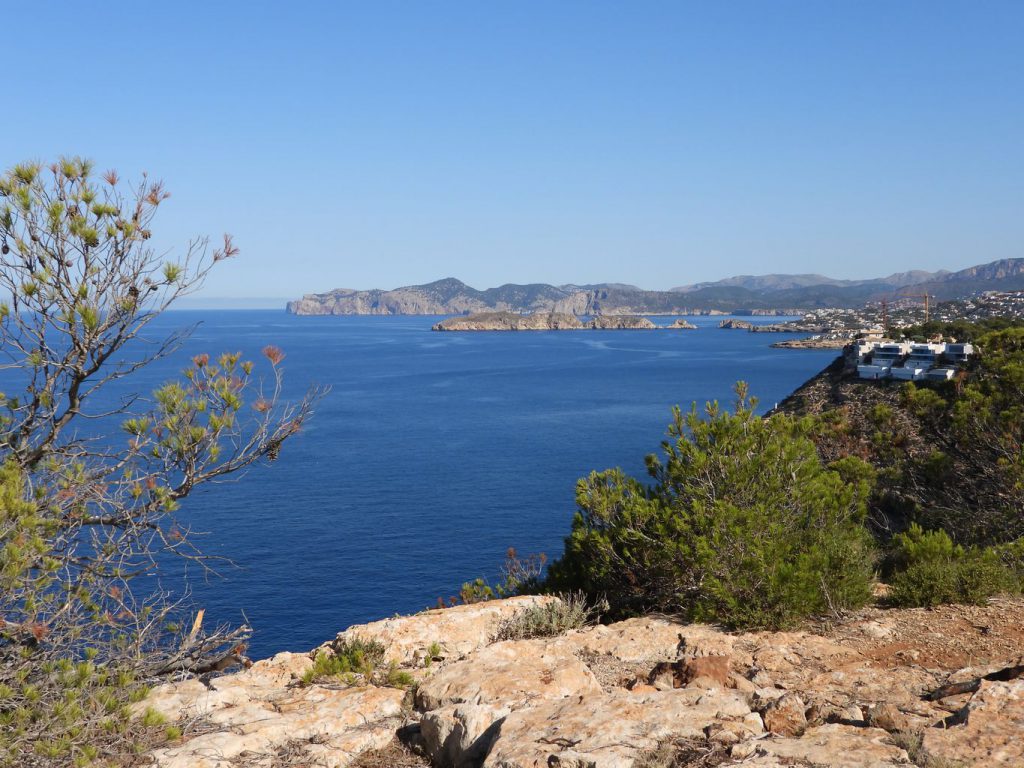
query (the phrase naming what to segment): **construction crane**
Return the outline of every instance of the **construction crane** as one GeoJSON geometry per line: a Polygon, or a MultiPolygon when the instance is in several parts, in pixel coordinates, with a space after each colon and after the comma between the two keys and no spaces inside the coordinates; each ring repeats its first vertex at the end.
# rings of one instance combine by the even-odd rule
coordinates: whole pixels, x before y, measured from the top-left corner
{"type": "Polygon", "coordinates": [[[925,317],[925,323],[929,322],[930,316],[930,307],[929,302],[931,298],[929,294],[925,293],[926,294],[911,294],[906,296],[909,298],[914,298],[923,299],[924,303],[925,317]]]}

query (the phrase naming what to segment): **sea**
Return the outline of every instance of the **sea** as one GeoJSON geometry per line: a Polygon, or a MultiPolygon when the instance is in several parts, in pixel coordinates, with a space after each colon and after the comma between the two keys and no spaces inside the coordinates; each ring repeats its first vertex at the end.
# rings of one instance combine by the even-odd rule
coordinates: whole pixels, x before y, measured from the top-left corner
{"type": "Polygon", "coordinates": [[[507,549],[558,557],[574,516],[574,484],[592,471],[616,466],[644,478],[644,456],[659,451],[673,407],[715,400],[731,404],[735,381],[745,380],[766,411],[835,358],[835,351],[771,349],[770,343],[795,336],[718,329],[722,317],[689,317],[699,330],[499,332],[442,333],[430,331],[439,318],[427,316],[294,316],[275,310],[170,311],[152,321],[145,335],[152,341],[186,327],[193,331],[178,351],[119,382],[125,393],[145,395],[161,383],[179,376],[194,354],[239,351],[266,369],[260,350],[270,343],[284,351],[285,397],[297,398],[311,385],[328,388],[302,432],[285,443],[278,459],[225,482],[200,488],[184,501],[179,514],[205,553],[219,558],[216,577],[195,569],[166,568],[160,586],[206,610],[206,625],[248,623],[255,630],[249,651],[254,658],[314,648],[351,624],[422,610],[458,593],[461,583],[481,577],[495,583],[507,549]]]}

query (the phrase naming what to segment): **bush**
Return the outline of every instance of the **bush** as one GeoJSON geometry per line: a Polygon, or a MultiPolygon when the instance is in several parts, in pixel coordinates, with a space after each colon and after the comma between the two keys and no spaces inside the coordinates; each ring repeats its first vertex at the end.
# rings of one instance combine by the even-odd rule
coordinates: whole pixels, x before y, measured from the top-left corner
{"type": "Polygon", "coordinates": [[[340,640],[334,643],[330,651],[320,650],[315,653],[313,666],[303,674],[302,681],[306,684],[329,678],[338,678],[352,685],[360,678],[370,681],[383,663],[386,651],[385,645],[375,640],[364,640],[359,637],[349,640],[340,640]]]}
{"type": "Polygon", "coordinates": [[[315,653],[313,666],[302,675],[302,683],[306,685],[331,680],[336,680],[347,685],[366,684],[383,685],[405,689],[414,683],[414,678],[407,672],[400,670],[395,662],[385,663],[386,647],[377,640],[366,640],[357,637],[350,640],[341,640],[334,643],[330,650],[320,650],[315,653]]]}
{"type": "Polygon", "coordinates": [[[748,401],[743,383],[737,386],[738,404],[733,414],[710,402],[702,419],[694,405],[686,416],[677,408],[664,445],[665,460],[649,455],[647,465],[655,484],[649,488],[617,469],[593,474],[577,483],[577,512],[562,558],[549,567],[548,589],[581,590],[591,597],[607,594],[613,616],[654,611],[678,612],[690,620],[718,622],[731,627],[776,628],[790,625],[802,617],[858,607],[870,598],[874,546],[863,524],[870,472],[856,472],[849,458],[840,472],[824,467],[808,435],[812,422],[781,415],[763,419],[755,415],[756,401],[748,401]]]}
{"type": "Polygon", "coordinates": [[[1020,591],[1020,579],[1001,557],[997,548],[970,547],[966,548],[955,544],[946,532],[941,530],[926,531],[916,524],[912,524],[907,532],[894,537],[896,570],[891,580],[890,600],[899,607],[924,607],[947,603],[961,603],[982,604],[994,594],[1020,591]]]}
{"type": "Polygon", "coordinates": [[[494,640],[515,640],[557,636],[571,630],[581,628],[596,621],[598,612],[606,603],[591,605],[582,592],[558,595],[559,599],[544,603],[536,604],[520,610],[502,622],[495,633],[494,640]]]}

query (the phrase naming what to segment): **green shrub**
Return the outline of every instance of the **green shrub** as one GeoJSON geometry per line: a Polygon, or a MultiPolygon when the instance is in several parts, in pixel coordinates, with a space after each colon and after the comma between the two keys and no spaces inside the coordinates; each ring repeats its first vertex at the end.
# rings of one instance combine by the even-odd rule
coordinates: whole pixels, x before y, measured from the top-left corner
{"type": "Polygon", "coordinates": [[[808,434],[814,424],[787,416],[757,417],[741,382],[734,414],[710,402],[702,419],[695,406],[685,415],[677,408],[664,445],[665,460],[649,455],[647,465],[655,484],[649,488],[617,469],[592,474],[577,484],[578,511],[562,558],[549,567],[548,589],[582,590],[589,596],[607,595],[613,615],[630,615],[654,610],[679,613],[691,620],[717,622],[733,627],[776,628],[790,625],[802,617],[861,606],[869,600],[874,558],[872,541],[863,524],[871,472],[856,472],[847,458],[840,472],[824,467],[808,434]]]}
{"type": "Polygon", "coordinates": [[[1020,591],[1021,580],[1001,557],[997,548],[969,547],[957,546],[944,530],[926,531],[915,523],[907,531],[894,537],[895,555],[895,572],[891,579],[890,601],[901,607],[924,607],[947,603],[961,603],[982,604],[990,597],[999,593],[1020,591]]]}
{"type": "Polygon", "coordinates": [[[307,685],[317,682],[338,681],[348,685],[363,684],[384,685],[399,688],[408,688],[416,682],[411,674],[400,669],[395,662],[385,663],[386,647],[378,641],[355,638],[348,640],[340,640],[333,644],[331,650],[320,650],[315,654],[312,667],[305,672],[301,681],[307,685]]]}
{"type": "Polygon", "coordinates": [[[1024,588],[1024,537],[995,547],[994,549],[1008,569],[1012,572],[1021,588],[1024,588]]]}
{"type": "Polygon", "coordinates": [[[386,649],[383,644],[375,640],[364,640],[359,637],[348,640],[340,640],[334,643],[330,651],[320,650],[315,653],[313,666],[305,672],[302,678],[303,683],[308,684],[330,678],[339,679],[349,684],[355,684],[360,678],[368,682],[372,679],[384,660],[386,649]]]}
{"type": "Polygon", "coordinates": [[[392,662],[387,668],[386,673],[382,679],[388,686],[396,688],[408,688],[415,683],[414,677],[408,672],[399,669],[396,663],[392,662]]]}
{"type": "Polygon", "coordinates": [[[515,640],[557,636],[571,630],[581,628],[596,621],[598,612],[605,604],[591,605],[586,596],[581,592],[558,595],[558,600],[532,605],[518,611],[500,623],[493,640],[515,640]]]}

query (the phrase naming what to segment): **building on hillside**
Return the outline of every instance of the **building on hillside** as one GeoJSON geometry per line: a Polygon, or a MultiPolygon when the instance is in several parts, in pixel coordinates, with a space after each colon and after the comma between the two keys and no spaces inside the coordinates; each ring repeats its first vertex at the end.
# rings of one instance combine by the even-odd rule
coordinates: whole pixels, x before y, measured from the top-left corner
{"type": "Polygon", "coordinates": [[[960,364],[965,363],[968,357],[974,354],[974,349],[972,344],[968,343],[951,343],[945,345],[945,349],[944,353],[947,360],[953,363],[960,364]]]}
{"type": "Polygon", "coordinates": [[[920,343],[881,341],[858,339],[854,349],[858,361],[857,370],[859,378],[872,380],[893,378],[899,380],[949,380],[954,376],[958,366],[966,362],[975,351],[970,343],[948,343],[938,342],[920,343]]]}
{"type": "Polygon", "coordinates": [[[951,380],[954,376],[956,372],[956,368],[943,366],[930,369],[926,375],[927,380],[934,381],[940,381],[951,380]]]}

